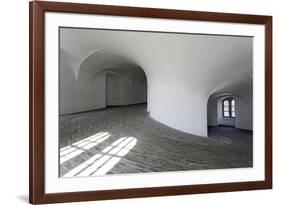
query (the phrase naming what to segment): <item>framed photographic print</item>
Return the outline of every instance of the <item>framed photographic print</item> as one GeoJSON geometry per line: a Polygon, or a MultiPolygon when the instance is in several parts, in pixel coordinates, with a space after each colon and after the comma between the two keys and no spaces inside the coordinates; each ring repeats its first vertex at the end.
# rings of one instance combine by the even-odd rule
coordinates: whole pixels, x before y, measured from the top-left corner
{"type": "Polygon", "coordinates": [[[272,185],[272,16],[267,16],[160,9],[112,6],[55,2],[33,1],[30,5],[30,203],[34,204],[173,195],[263,189],[270,189],[272,185]]]}

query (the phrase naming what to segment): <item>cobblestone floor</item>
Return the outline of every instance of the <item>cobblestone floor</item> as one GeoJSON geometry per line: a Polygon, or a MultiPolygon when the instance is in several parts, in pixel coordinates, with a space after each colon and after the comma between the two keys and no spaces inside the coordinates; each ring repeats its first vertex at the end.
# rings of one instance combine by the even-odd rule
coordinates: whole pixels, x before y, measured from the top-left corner
{"type": "Polygon", "coordinates": [[[209,128],[209,137],[206,138],[184,133],[168,127],[150,118],[146,111],[146,105],[144,105],[118,107],[69,115],[60,116],[60,176],[64,177],[85,176],[92,176],[110,174],[155,172],[174,171],[213,169],[252,167],[252,133],[228,127],[213,127],[209,128]]]}

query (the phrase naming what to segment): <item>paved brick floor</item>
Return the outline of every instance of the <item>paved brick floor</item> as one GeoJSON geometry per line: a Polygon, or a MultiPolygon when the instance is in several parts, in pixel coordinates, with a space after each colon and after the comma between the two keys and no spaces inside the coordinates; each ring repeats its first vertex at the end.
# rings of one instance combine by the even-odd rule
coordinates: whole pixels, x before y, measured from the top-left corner
{"type": "Polygon", "coordinates": [[[213,127],[209,128],[209,137],[205,138],[184,133],[168,127],[155,121],[148,116],[145,105],[138,105],[134,106],[129,106],[110,108],[102,110],[81,113],[70,115],[60,116],[60,176],[64,177],[85,176],[93,176],[109,174],[136,173],[174,171],[212,169],[252,167],[252,133],[228,127],[213,127]]]}

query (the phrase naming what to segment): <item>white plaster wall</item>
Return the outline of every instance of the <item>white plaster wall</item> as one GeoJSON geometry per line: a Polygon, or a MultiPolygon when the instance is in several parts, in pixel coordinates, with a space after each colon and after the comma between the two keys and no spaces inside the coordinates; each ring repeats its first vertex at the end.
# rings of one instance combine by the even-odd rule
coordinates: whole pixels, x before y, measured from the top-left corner
{"type": "Polygon", "coordinates": [[[208,126],[217,126],[218,124],[218,118],[217,99],[215,97],[211,96],[210,97],[208,101],[207,110],[208,126]]]}
{"type": "MultiPolygon", "coordinates": [[[[71,63],[76,81],[80,82],[85,86],[100,70],[108,68],[121,68],[125,66],[128,70],[134,67],[141,67],[145,72],[149,89],[149,106],[150,116],[156,120],[173,128],[189,133],[201,136],[207,136],[207,114],[206,110],[208,98],[211,93],[219,87],[224,87],[230,80],[239,85],[240,81],[246,76],[251,75],[252,69],[252,38],[223,36],[190,35],[176,34],[141,32],[132,32],[112,31],[77,29],[63,29],[61,32],[61,47],[79,60],[71,63]]],[[[79,86],[84,89],[78,91],[86,94],[84,96],[80,95],[79,103],[75,106],[75,111],[89,109],[92,102],[84,103],[84,98],[88,98],[86,92],[90,92],[93,87],[87,87],[79,86]]],[[[76,101],[68,100],[70,104],[76,101]]]]}
{"type": "Polygon", "coordinates": [[[122,79],[116,75],[112,74],[107,74],[106,77],[106,100],[105,104],[106,106],[110,106],[123,105],[124,101],[124,94],[123,89],[124,91],[122,79]]]}
{"type": "Polygon", "coordinates": [[[60,114],[67,114],[80,112],[95,109],[99,109],[105,107],[105,75],[98,76],[95,80],[91,82],[88,78],[84,80],[89,83],[78,82],[76,81],[72,71],[65,61],[65,59],[61,57],[60,84],[60,114]]]}
{"type": "Polygon", "coordinates": [[[253,103],[252,92],[245,92],[240,94],[242,95],[238,97],[237,100],[237,110],[237,114],[235,127],[241,129],[249,130],[253,130],[253,103]]]}

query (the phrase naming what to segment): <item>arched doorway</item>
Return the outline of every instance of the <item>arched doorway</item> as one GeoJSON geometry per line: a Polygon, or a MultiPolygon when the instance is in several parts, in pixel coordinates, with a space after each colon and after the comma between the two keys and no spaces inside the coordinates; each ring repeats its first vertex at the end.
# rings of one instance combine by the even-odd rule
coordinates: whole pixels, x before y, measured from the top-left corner
{"type": "Polygon", "coordinates": [[[99,99],[103,98],[103,108],[115,106],[121,106],[139,104],[147,104],[147,98],[148,100],[147,93],[147,81],[146,76],[143,70],[139,67],[132,67],[127,69],[121,68],[113,68],[103,69],[96,74],[93,79],[93,88],[94,90],[97,86],[101,92],[93,93],[95,99],[99,99]]]}
{"type": "Polygon", "coordinates": [[[230,94],[214,94],[209,97],[207,105],[207,118],[208,132],[208,136],[210,136],[216,132],[218,127],[224,128],[236,128],[237,107],[236,107],[238,103],[237,102],[238,97],[236,95],[230,94]]]}
{"type": "Polygon", "coordinates": [[[236,97],[231,95],[222,96],[218,96],[214,95],[209,97],[207,108],[207,114],[208,126],[226,126],[235,127],[236,113],[236,97]]]}

